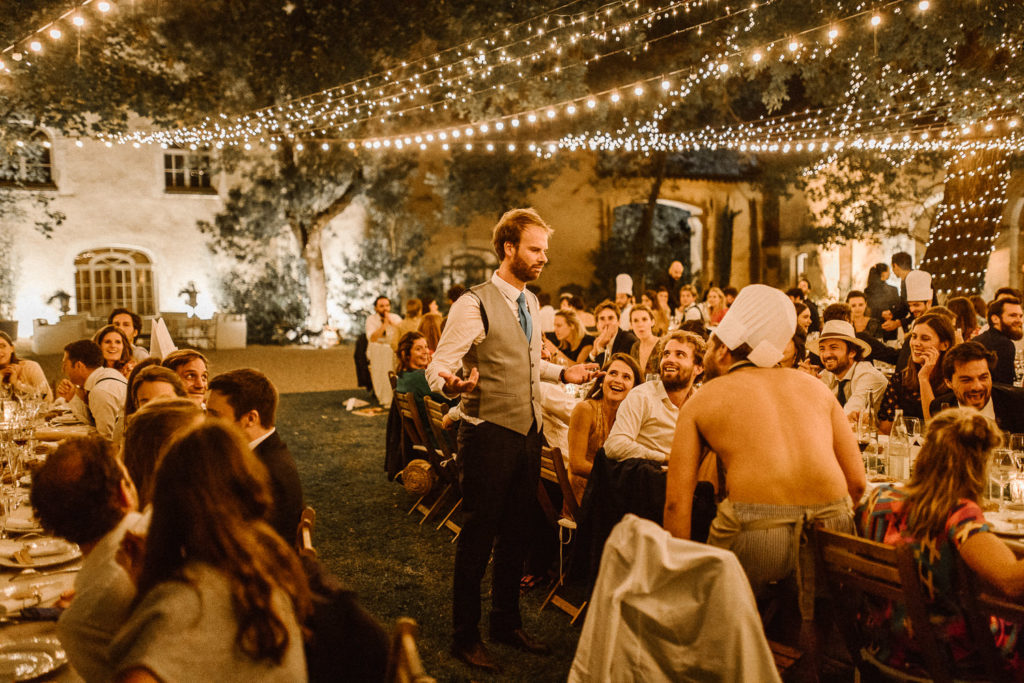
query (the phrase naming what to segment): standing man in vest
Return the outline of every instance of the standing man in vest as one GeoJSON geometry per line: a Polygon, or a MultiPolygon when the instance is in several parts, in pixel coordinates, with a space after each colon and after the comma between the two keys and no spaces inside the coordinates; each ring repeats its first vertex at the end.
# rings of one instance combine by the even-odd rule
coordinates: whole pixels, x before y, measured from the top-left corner
{"type": "Polygon", "coordinates": [[[540,380],[584,383],[596,375],[597,366],[581,364],[566,368],[541,360],[541,332],[536,321],[540,310],[536,296],[525,290],[525,284],[538,278],[547,261],[548,237],[553,232],[533,209],[516,209],[505,213],[493,230],[492,244],[501,264],[489,281],[473,287],[454,303],[426,376],[431,389],[452,396],[461,394],[462,421],[458,438],[458,463],[463,496],[464,523],[456,548],[453,606],[454,638],[451,654],[472,666],[494,672],[501,670],[483,644],[478,629],[481,612],[480,587],[492,549],[494,554],[490,639],[536,654],[548,654],[549,648],[523,631],[519,608],[519,589],[527,541],[529,508],[536,495],[540,465],[541,435],[540,380]]]}

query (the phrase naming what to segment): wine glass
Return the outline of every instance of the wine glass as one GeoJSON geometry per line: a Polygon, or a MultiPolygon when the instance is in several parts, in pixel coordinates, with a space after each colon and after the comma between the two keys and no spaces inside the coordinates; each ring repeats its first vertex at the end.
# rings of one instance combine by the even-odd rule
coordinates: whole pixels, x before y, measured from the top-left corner
{"type": "Polygon", "coordinates": [[[997,448],[992,451],[989,463],[989,477],[998,487],[999,512],[1004,512],[1004,490],[1011,477],[1017,473],[1018,469],[1017,461],[1012,450],[1008,448],[997,448]]]}
{"type": "Polygon", "coordinates": [[[910,445],[917,446],[921,445],[921,420],[915,417],[904,417],[908,438],[909,436],[910,445]]]}

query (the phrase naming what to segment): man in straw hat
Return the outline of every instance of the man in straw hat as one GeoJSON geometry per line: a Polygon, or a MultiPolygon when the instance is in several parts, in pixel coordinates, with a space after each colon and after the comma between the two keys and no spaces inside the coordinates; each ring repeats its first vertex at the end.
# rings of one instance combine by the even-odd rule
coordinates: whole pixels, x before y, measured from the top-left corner
{"type": "Polygon", "coordinates": [[[833,395],[820,381],[803,372],[775,367],[796,328],[795,308],[783,292],[763,285],[750,285],[743,289],[711,337],[704,363],[707,382],[681,408],[669,460],[664,527],[677,537],[689,538],[698,461],[704,448],[717,453],[726,469],[727,498],[720,504],[708,538],[710,544],[730,549],[738,556],[756,594],[796,572],[801,598],[801,612],[807,620],[813,616],[813,559],[800,542],[805,528],[820,522],[831,529],[853,533],[852,501],[861,498],[866,482],[861,456],[846,416],[833,395]]]}
{"type": "Polygon", "coordinates": [[[855,416],[870,406],[877,410],[888,383],[884,375],[865,359],[871,354],[871,345],[858,338],[852,324],[844,320],[834,319],[826,322],[812,352],[820,357],[824,370],[819,377],[833,393],[848,416],[855,416]]]}

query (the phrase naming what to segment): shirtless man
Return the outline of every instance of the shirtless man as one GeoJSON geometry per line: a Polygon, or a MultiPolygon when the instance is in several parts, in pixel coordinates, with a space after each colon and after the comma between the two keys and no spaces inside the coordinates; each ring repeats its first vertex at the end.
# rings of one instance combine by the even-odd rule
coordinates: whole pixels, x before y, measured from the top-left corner
{"type": "MultiPolygon", "coordinates": [[[[701,452],[707,448],[718,454],[726,470],[727,499],[720,504],[707,543],[733,550],[744,567],[756,595],[770,583],[786,578],[801,560],[801,567],[811,568],[810,557],[793,557],[802,527],[821,521],[829,528],[853,533],[852,501],[859,500],[865,488],[865,472],[855,438],[843,410],[827,387],[809,374],[775,367],[796,326],[794,307],[782,292],[760,284],[744,287],[711,338],[703,363],[707,382],[681,408],[669,461],[664,527],[675,536],[689,539],[693,496],[701,452]]],[[[813,607],[813,594],[800,602],[813,607]]]]}

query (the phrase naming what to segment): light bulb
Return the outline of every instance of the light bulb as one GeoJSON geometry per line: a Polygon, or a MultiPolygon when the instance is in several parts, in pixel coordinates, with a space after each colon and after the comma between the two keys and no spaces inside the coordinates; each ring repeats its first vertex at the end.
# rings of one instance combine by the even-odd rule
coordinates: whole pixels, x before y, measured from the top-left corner
{"type": "Polygon", "coordinates": [[[55,40],[59,40],[62,36],[62,32],[56,28],[52,28],[49,33],[50,37],[55,40]]]}
{"type": "Polygon", "coordinates": [[[32,41],[29,45],[30,49],[36,52],[40,52],[42,49],[42,44],[38,41],[32,41]]]}
{"type": "Polygon", "coordinates": [[[101,12],[105,13],[109,11],[111,7],[110,3],[104,0],[97,3],[97,9],[101,12]]]}
{"type": "Polygon", "coordinates": [[[72,18],[72,22],[75,26],[80,27],[84,26],[85,22],[81,16],[76,15],[76,16],[72,18]]]}

